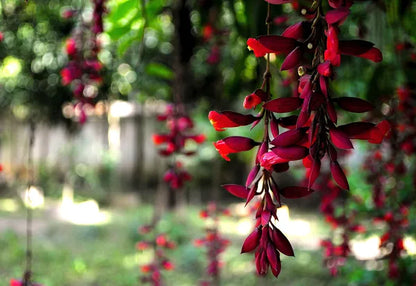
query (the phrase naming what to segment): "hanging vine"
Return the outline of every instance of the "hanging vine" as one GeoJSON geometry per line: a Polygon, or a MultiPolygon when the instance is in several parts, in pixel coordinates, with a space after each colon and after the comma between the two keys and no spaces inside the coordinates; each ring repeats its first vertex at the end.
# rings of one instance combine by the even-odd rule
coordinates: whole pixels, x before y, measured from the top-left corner
{"type": "Polygon", "coordinates": [[[345,111],[359,113],[369,111],[373,108],[371,104],[363,99],[351,97],[334,97],[330,88],[330,82],[335,78],[333,70],[341,64],[341,55],[351,55],[377,62],[382,61],[382,54],[372,43],[361,40],[339,40],[340,26],[347,18],[352,1],[327,1],[331,9],[325,12],[322,0],[313,1],[310,7],[302,8],[301,13],[306,19],[288,27],[281,35],[270,35],[271,14],[270,5],[290,3],[299,7],[298,2],[287,0],[267,0],[266,35],[248,39],[247,44],[257,58],[266,56],[266,67],[261,88],[245,98],[243,105],[248,109],[261,106],[261,110],[256,116],[227,111],[221,112],[211,111],[208,117],[216,130],[221,131],[227,128],[252,124],[252,128],[264,119],[263,141],[259,142],[247,137],[231,136],[213,143],[223,159],[230,160],[227,154],[247,151],[258,146],[255,165],[249,174],[245,186],[233,185],[225,185],[224,188],[235,196],[246,199],[248,204],[256,195],[261,201],[256,214],[256,228],[243,243],[242,252],[255,251],[255,261],[258,274],[266,275],[269,265],[276,278],[280,272],[280,254],[293,255],[293,250],[288,240],[274,224],[277,219],[276,210],[281,205],[280,195],[289,198],[299,198],[311,194],[313,185],[320,173],[322,160],[326,156],[330,162],[330,171],[333,179],[340,188],[348,190],[349,186],[346,176],[337,159],[338,150],[353,149],[351,139],[362,139],[374,143],[380,143],[390,127],[383,122],[377,126],[373,123],[361,121],[338,126],[336,105],[345,111]],[[271,91],[270,54],[285,55],[280,70],[296,70],[299,78],[294,96],[272,99],[271,91]],[[272,176],[273,172],[286,172],[289,168],[289,162],[302,159],[307,172],[308,182],[306,187],[292,187],[280,188],[272,176]],[[299,110],[299,115],[279,117],[275,114],[292,112],[299,110]],[[290,130],[279,133],[279,125],[290,130]]]}

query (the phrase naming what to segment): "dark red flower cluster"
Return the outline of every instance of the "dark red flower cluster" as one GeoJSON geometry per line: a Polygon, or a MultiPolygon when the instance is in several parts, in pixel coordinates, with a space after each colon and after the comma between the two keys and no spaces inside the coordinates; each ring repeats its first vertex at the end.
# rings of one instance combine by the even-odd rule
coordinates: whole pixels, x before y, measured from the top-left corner
{"type": "MultiPolygon", "coordinates": [[[[215,203],[212,202],[208,204],[207,209],[201,211],[200,215],[202,218],[207,220],[206,234],[204,238],[194,240],[194,244],[198,247],[205,246],[207,250],[208,265],[206,270],[207,274],[211,279],[213,281],[219,282],[220,276],[220,268],[222,264],[219,258],[221,254],[225,251],[226,247],[230,244],[230,241],[222,237],[219,231],[218,225],[219,215],[227,215],[229,214],[228,210],[220,210],[215,203]]],[[[201,285],[211,285],[209,280],[201,281],[201,285]]]]}
{"type": "MultiPolygon", "coordinates": [[[[102,81],[101,71],[103,67],[102,63],[98,59],[98,54],[100,50],[100,46],[97,35],[103,31],[102,17],[105,10],[104,4],[105,0],[94,0],[94,6],[93,23],[86,23],[82,20],[80,25],[74,30],[71,37],[65,42],[65,50],[69,60],[68,64],[61,70],[62,84],[71,86],[75,101],[76,114],[80,123],[84,123],[87,117],[85,111],[85,105],[96,105],[98,94],[98,88],[102,81]]],[[[63,17],[68,18],[73,17],[77,12],[73,10],[68,10],[68,12],[63,14],[63,17]]]]}
{"type": "MultiPolygon", "coordinates": [[[[165,113],[157,117],[159,121],[165,121],[169,133],[163,133],[153,134],[152,138],[155,145],[163,145],[163,148],[159,150],[159,154],[163,156],[168,156],[181,154],[188,156],[195,154],[194,150],[189,150],[185,149],[188,141],[193,141],[198,144],[202,144],[205,140],[205,135],[201,134],[196,135],[190,133],[194,126],[192,119],[186,115],[179,114],[176,109],[175,105],[168,105],[165,113]]],[[[191,180],[191,175],[185,170],[183,168],[182,164],[174,158],[174,161],[172,165],[164,175],[164,181],[166,181],[172,189],[181,189],[185,181],[191,180]]]]}
{"type": "Polygon", "coordinates": [[[92,0],[94,6],[93,15],[93,25],[92,30],[95,35],[102,33],[104,31],[103,26],[103,14],[107,12],[105,5],[106,0],[92,0]]]}
{"type": "MultiPolygon", "coordinates": [[[[162,271],[170,271],[174,269],[174,265],[171,261],[165,254],[165,250],[169,249],[173,249],[177,246],[173,241],[169,240],[166,234],[158,234],[153,241],[148,240],[144,240],[137,242],[136,247],[137,250],[142,251],[151,248],[153,249],[154,253],[152,262],[141,266],[140,269],[143,274],[141,278],[141,282],[145,284],[147,283],[154,286],[158,286],[163,285],[162,280],[162,271]]],[[[143,235],[153,233],[155,227],[148,225],[139,228],[139,233],[143,235]]]]}
{"type": "MultiPolygon", "coordinates": [[[[296,128],[285,137],[294,136],[293,142],[285,143],[285,148],[292,151],[296,149],[301,155],[300,143],[307,148],[307,156],[304,160],[305,167],[309,169],[309,186],[313,185],[320,172],[321,161],[326,154],[330,160],[330,168],[334,180],[342,189],[349,189],[348,182],[344,173],[337,159],[337,149],[353,149],[351,139],[360,139],[367,140],[372,143],[381,143],[386,131],[368,122],[355,122],[337,127],[337,116],[335,105],[349,112],[360,113],[372,110],[372,105],[363,99],[351,97],[344,97],[332,98],[328,83],[335,77],[334,68],[341,64],[341,55],[349,55],[361,57],[377,62],[382,60],[381,52],[369,42],[358,40],[339,40],[339,27],[346,19],[349,13],[350,2],[330,1],[330,5],[333,9],[324,14],[320,1],[315,1],[317,4],[309,9],[309,15],[313,15],[312,20],[299,22],[287,28],[281,36],[271,35],[248,39],[247,44],[258,58],[270,53],[287,55],[281,66],[281,70],[297,70],[299,75],[298,96],[273,100],[263,105],[263,107],[273,112],[289,112],[300,108],[300,113],[296,120],[296,128]]],[[[266,1],[276,5],[275,1],[266,1]]],[[[276,1],[281,3],[291,1],[276,1]]]]}
{"type": "MultiPolygon", "coordinates": [[[[390,107],[389,121],[391,125],[391,129],[388,139],[381,147],[368,157],[364,167],[369,171],[368,180],[373,185],[373,197],[374,211],[376,215],[375,224],[384,223],[386,229],[380,239],[380,248],[385,255],[383,258],[388,261],[388,275],[390,279],[394,280],[398,283],[401,283],[409,270],[404,267],[400,267],[400,262],[406,250],[403,242],[405,234],[409,232],[409,210],[411,202],[415,200],[415,193],[410,191],[403,182],[408,178],[413,182],[413,189],[416,188],[416,169],[405,162],[414,162],[416,151],[416,108],[416,92],[412,89],[408,87],[401,87],[396,90],[398,100],[398,104],[393,102],[390,107]]],[[[411,281],[416,284],[416,278],[411,281]]]]}
{"type": "MultiPolygon", "coordinates": [[[[258,147],[255,164],[248,177],[245,186],[225,184],[224,188],[235,196],[246,199],[248,204],[256,195],[262,200],[256,214],[257,223],[255,229],[244,242],[242,252],[255,251],[255,257],[257,272],[262,275],[266,274],[269,266],[276,277],[280,272],[280,253],[293,256],[293,250],[288,240],[276,227],[272,220],[277,220],[276,210],[280,205],[280,195],[289,198],[298,198],[306,196],[312,192],[311,188],[320,173],[322,160],[326,154],[330,162],[331,176],[340,188],[349,189],[348,181],[337,157],[338,149],[353,149],[351,139],[360,139],[375,143],[381,143],[389,127],[383,123],[378,125],[368,122],[356,122],[338,126],[335,106],[350,112],[360,113],[372,110],[372,104],[359,98],[349,97],[334,98],[328,85],[335,77],[334,68],[341,64],[341,55],[352,55],[378,62],[382,59],[381,53],[372,43],[360,40],[339,40],[339,26],[346,20],[352,1],[329,1],[330,7],[335,8],[324,14],[322,1],[314,1],[305,14],[307,20],[291,25],[280,35],[267,35],[248,39],[247,44],[256,57],[267,56],[267,67],[262,86],[254,92],[246,97],[243,103],[244,108],[251,109],[262,107],[257,115],[246,115],[231,111],[217,112],[212,110],[207,117],[218,132],[228,128],[252,124],[252,128],[264,121],[264,135],[262,141],[256,141],[250,138],[239,136],[231,136],[213,143],[223,159],[230,160],[228,154],[246,151],[258,147]],[[296,92],[293,97],[272,99],[270,90],[269,53],[286,56],[280,70],[296,71],[299,77],[296,92]],[[279,187],[272,176],[273,172],[286,172],[290,161],[302,160],[307,169],[308,181],[307,187],[279,187]],[[299,116],[294,115],[279,117],[275,114],[294,112],[300,110],[299,116]],[[278,126],[288,130],[281,133],[278,126]]],[[[289,0],[265,0],[271,4],[296,3],[289,0]]],[[[268,9],[267,26],[271,26],[270,5],[268,9]]]]}
{"type": "Polygon", "coordinates": [[[219,63],[221,59],[221,48],[225,42],[224,38],[227,33],[227,31],[219,27],[219,11],[222,7],[214,2],[216,1],[205,1],[204,3],[200,3],[200,7],[202,16],[202,28],[200,34],[201,39],[204,44],[209,50],[206,62],[211,65],[214,65],[219,63]]]}
{"type": "Polygon", "coordinates": [[[376,219],[378,222],[383,221],[387,224],[387,229],[385,233],[381,236],[380,241],[380,249],[384,249],[383,253],[387,253],[384,258],[388,260],[388,267],[389,271],[388,274],[389,278],[395,280],[400,278],[399,260],[405,252],[404,241],[404,230],[408,229],[409,223],[408,219],[409,209],[407,205],[401,205],[399,210],[394,213],[390,211],[386,213],[383,217],[376,219]]]}
{"type": "Polygon", "coordinates": [[[347,213],[345,209],[345,198],[342,198],[342,189],[333,183],[329,173],[324,173],[320,182],[317,188],[322,189],[322,198],[320,208],[321,211],[324,215],[326,220],[332,227],[336,236],[334,239],[321,240],[321,245],[324,249],[324,264],[329,270],[332,276],[338,275],[338,267],[343,266],[347,257],[351,251],[349,245],[350,237],[355,233],[362,233],[366,231],[364,226],[356,223],[355,213],[347,213]],[[337,244],[333,241],[339,240],[342,242],[337,244]],[[341,212],[335,210],[343,209],[341,212]]]}

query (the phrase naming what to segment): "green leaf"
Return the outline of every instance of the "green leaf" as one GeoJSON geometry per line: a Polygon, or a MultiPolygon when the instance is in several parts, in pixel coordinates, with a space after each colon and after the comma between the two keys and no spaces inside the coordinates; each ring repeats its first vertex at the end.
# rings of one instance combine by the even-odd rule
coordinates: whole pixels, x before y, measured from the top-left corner
{"type": "Polygon", "coordinates": [[[148,75],[149,75],[158,77],[164,79],[169,80],[173,78],[173,71],[168,67],[164,65],[157,63],[150,63],[146,66],[145,71],[148,75]]]}

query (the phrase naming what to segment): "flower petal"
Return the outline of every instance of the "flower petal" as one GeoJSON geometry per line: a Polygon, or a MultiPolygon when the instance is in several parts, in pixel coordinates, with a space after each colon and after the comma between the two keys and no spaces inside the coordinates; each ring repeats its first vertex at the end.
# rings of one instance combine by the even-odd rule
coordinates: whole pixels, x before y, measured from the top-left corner
{"type": "Polygon", "coordinates": [[[345,20],[348,16],[350,12],[350,11],[348,8],[344,7],[339,7],[339,8],[332,10],[328,11],[325,16],[325,19],[329,25],[331,25],[337,23],[341,24],[341,23],[345,21],[345,20]]]}
{"type": "Polygon", "coordinates": [[[267,258],[269,262],[272,269],[277,269],[278,267],[279,260],[278,259],[278,255],[276,250],[272,245],[271,243],[268,243],[266,249],[267,258]]]}
{"type": "Polygon", "coordinates": [[[227,184],[221,186],[225,189],[230,193],[235,196],[243,199],[247,199],[249,191],[249,189],[243,186],[234,184],[227,184]]]}
{"type": "Polygon", "coordinates": [[[282,253],[288,256],[294,256],[294,252],[292,247],[289,241],[286,237],[279,229],[275,228],[271,229],[270,227],[269,231],[269,235],[272,240],[275,247],[282,253]]]}
{"type": "Polygon", "coordinates": [[[344,149],[351,149],[354,147],[353,146],[350,140],[347,135],[343,132],[337,129],[334,128],[329,130],[330,136],[332,142],[337,148],[344,149]]]}
{"type": "Polygon", "coordinates": [[[298,40],[299,39],[303,38],[304,34],[304,26],[306,22],[297,22],[297,23],[288,27],[281,35],[287,38],[290,38],[298,40]]]}
{"type": "Polygon", "coordinates": [[[266,36],[260,36],[256,38],[248,38],[247,42],[249,49],[253,50],[256,57],[263,57],[268,53],[283,54],[287,54],[293,50],[298,45],[297,41],[293,39],[275,35],[268,35],[266,36]]]}
{"type": "Polygon", "coordinates": [[[367,140],[371,138],[371,131],[374,127],[375,129],[375,124],[368,122],[355,122],[344,125],[338,126],[338,128],[337,129],[341,131],[349,137],[347,138],[354,139],[358,139],[367,140]]]}
{"type": "Polygon", "coordinates": [[[353,97],[341,97],[339,98],[335,98],[334,101],[336,101],[341,108],[347,111],[358,113],[361,113],[369,111],[373,109],[374,107],[372,104],[365,100],[359,98],[353,97]]]}
{"type": "Polygon", "coordinates": [[[335,181],[340,187],[344,189],[349,190],[349,185],[346,177],[342,169],[337,161],[331,161],[330,164],[330,168],[332,176],[335,181]]]}
{"type": "Polygon", "coordinates": [[[217,111],[210,111],[208,117],[208,118],[215,129],[215,130],[220,131],[224,131],[225,129],[224,128],[236,127],[250,124],[257,120],[258,118],[254,116],[250,115],[245,115],[231,111],[215,112],[217,111]]]}
{"type": "Polygon", "coordinates": [[[302,57],[302,52],[300,47],[299,46],[289,53],[283,62],[281,66],[281,71],[292,69],[298,66],[302,57]]]}
{"type": "Polygon", "coordinates": [[[242,253],[244,253],[252,251],[258,246],[260,239],[261,235],[261,231],[257,228],[255,228],[253,232],[246,238],[242,246],[241,254],[242,253]]]}
{"type": "Polygon", "coordinates": [[[365,58],[371,60],[375,62],[379,62],[382,61],[382,54],[380,50],[376,48],[373,48],[374,44],[370,42],[361,40],[345,40],[343,41],[339,41],[339,50],[341,54],[355,56],[365,58]]]}
{"type": "Polygon", "coordinates": [[[309,195],[313,193],[315,191],[309,188],[296,186],[288,186],[290,187],[286,187],[279,190],[280,194],[286,198],[291,199],[295,199],[304,197],[309,195]]]}
{"type": "Polygon", "coordinates": [[[275,138],[273,140],[271,143],[276,146],[283,147],[293,145],[300,141],[305,135],[305,128],[295,128],[297,129],[290,130],[283,133],[282,133],[275,138]]]}
{"type": "Polygon", "coordinates": [[[288,147],[276,147],[272,149],[273,152],[280,157],[284,159],[291,160],[298,160],[302,159],[308,155],[308,150],[306,147],[300,146],[290,146],[288,147]]]}
{"type": "Polygon", "coordinates": [[[290,112],[295,110],[300,107],[301,103],[300,99],[296,97],[287,97],[285,98],[278,98],[267,102],[262,106],[266,109],[273,112],[281,113],[290,112]]]}

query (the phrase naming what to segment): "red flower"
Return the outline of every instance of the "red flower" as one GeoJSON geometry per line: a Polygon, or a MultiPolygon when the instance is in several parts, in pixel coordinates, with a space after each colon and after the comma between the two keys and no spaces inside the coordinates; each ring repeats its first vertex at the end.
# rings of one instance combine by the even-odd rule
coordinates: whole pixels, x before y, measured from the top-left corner
{"type": "Polygon", "coordinates": [[[270,35],[268,36],[262,36],[255,38],[249,38],[247,41],[248,48],[253,51],[256,57],[264,57],[267,53],[284,54],[288,54],[298,46],[298,42],[293,39],[284,37],[282,36],[270,35]]]}
{"type": "Polygon", "coordinates": [[[263,101],[262,100],[256,93],[253,93],[245,97],[243,104],[244,108],[249,109],[254,108],[259,104],[263,101]]]}
{"type": "Polygon", "coordinates": [[[202,31],[202,36],[204,41],[209,41],[212,37],[214,33],[214,28],[211,24],[207,24],[203,26],[202,31]]]}
{"type": "Polygon", "coordinates": [[[77,52],[77,49],[76,42],[73,38],[68,38],[65,44],[66,53],[70,56],[74,56],[77,52]]]}
{"type": "Polygon", "coordinates": [[[329,60],[333,66],[339,66],[341,60],[339,51],[338,34],[338,29],[335,27],[331,25],[328,30],[327,33],[327,48],[324,54],[324,58],[325,60],[329,60]]]}
{"type": "Polygon", "coordinates": [[[208,118],[215,129],[215,130],[219,131],[223,131],[226,129],[224,128],[236,127],[250,124],[257,120],[258,118],[251,115],[245,115],[238,113],[230,111],[217,112],[215,111],[210,111],[208,117],[208,118]]]}
{"type": "Polygon", "coordinates": [[[174,265],[173,263],[167,260],[166,260],[162,262],[162,265],[165,270],[169,271],[173,270],[175,266],[174,265]]]}
{"type": "Polygon", "coordinates": [[[227,155],[231,153],[236,153],[244,151],[247,151],[251,149],[255,146],[259,145],[259,143],[249,138],[238,136],[232,136],[225,138],[214,143],[213,143],[215,147],[220,154],[225,160],[230,161],[230,159],[227,155]]]}
{"type": "Polygon", "coordinates": [[[136,243],[136,249],[140,250],[144,250],[146,249],[150,247],[148,246],[150,246],[148,242],[143,241],[139,241],[141,242],[136,243]]]}

